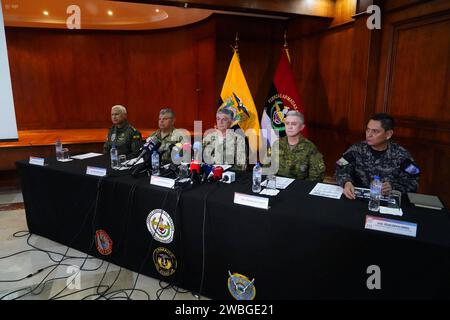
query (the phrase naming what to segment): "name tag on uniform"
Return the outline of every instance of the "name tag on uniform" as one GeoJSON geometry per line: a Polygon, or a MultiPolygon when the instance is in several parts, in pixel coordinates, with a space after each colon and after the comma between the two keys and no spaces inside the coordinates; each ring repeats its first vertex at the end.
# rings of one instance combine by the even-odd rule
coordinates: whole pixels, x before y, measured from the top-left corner
{"type": "Polygon", "coordinates": [[[167,188],[173,188],[175,184],[175,180],[173,179],[152,175],[150,180],[150,184],[167,188]]]}
{"type": "Polygon", "coordinates": [[[90,175],[99,176],[106,176],[107,172],[107,169],[105,168],[96,167],[88,166],[86,172],[86,174],[90,175]]]}
{"type": "Polygon", "coordinates": [[[241,193],[235,192],[234,197],[234,203],[237,204],[254,207],[257,208],[265,209],[265,210],[269,209],[269,198],[250,195],[241,193]]]}
{"type": "Polygon", "coordinates": [[[29,160],[29,164],[31,164],[35,165],[44,166],[45,159],[44,158],[34,157],[30,156],[29,160]]]}

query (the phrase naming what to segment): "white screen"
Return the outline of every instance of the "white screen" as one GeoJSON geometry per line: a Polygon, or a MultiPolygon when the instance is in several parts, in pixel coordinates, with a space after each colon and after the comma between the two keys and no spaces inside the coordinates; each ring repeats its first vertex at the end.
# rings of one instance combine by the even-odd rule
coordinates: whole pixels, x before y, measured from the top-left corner
{"type": "Polygon", "coordinates": [[[8,140],[17,139],[18,137],[14,106],[11,83],[9,66],[4,25],[1,2],[0,5],[0,140],[8,140]]]}

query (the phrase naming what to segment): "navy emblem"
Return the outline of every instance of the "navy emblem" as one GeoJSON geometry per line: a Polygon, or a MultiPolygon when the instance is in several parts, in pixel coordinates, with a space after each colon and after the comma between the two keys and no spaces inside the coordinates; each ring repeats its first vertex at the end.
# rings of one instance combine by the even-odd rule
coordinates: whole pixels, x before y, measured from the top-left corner
{"type": "Polygon", "coordinates": [[[177,262],[175,256],[171,251],[166,248],[162,247],[159,247],[154,250],[153,255],[153,260],[156,270],[162,275],[167,277],[172,275],[175,273],[177,266],[177,262]]]}
{"type": "Polygon", "coordinates": [[[237,300],[254,300],[256,293],[256,289],[254,285],[255,279],[250,281],[246,276],[236,273],[231,274],[230,270],[228,272],[229,275],[227,283],[228,289],[233,298],[237,300]]]}
{"type": "Polygon", "coordinates": [[[104,255],[108,255],[111,254],[112,250],[112,241],[108,234],[103,230],[97,230],[95,236],[96,247],[100,254],[104,255]]]}
{"type": "Polygon", "coordinates": [[[151,234],[153,238],[162,243],[171,243],[173,239],[174,235],[174,231],[175,227],[172,219],[168,213],[162,209],[155,209],[150,212],[148,216],[146,221],[147,227],[151,234]]]}
{"type": "Polygon", "coordinates": [[[420,173],[420,169],[412,163],[410,165],[405,168],[405,172],[406,172],[412,175],[416,175],[420,173]]]}

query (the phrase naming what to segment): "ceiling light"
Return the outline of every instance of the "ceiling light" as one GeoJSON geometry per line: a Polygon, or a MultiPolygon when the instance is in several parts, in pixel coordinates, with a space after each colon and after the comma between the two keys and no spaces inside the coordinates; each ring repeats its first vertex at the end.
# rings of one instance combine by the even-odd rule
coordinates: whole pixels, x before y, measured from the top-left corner
{"type": "Polygon", "coordinates": [[[49,12],[45,10],[44,12],[43,10],[43,14],[47,16],[49,15],[49,12]]]}
{"type": "Polygon", "coordinates": [[[161,11],[159,9],[155,9],[155,12],[159,13],[161,11]]]}
{"type": "Polygon", "coordinates": [[[113,11],[109,10],[107,11],[109,12],[107,12],[109,16],[112,16],[113,15],[113,11]]]}

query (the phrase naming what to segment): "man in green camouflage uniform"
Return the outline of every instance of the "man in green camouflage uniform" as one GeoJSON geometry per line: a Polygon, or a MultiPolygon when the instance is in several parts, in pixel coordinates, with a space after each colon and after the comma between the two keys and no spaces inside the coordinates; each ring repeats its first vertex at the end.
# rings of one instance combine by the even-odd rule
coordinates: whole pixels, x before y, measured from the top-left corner
{"type": "Polygon", "coordinates": [[[325,166],[322,155],[313,143],[301,135],[301,131],[304,127],[304,117],[299,111],[289,111],[285,118],[285,126],[286,136],[279,139],[279,167],[277,175],[298,179],[322,182],[325,175],[325,166]]]}
{"type": "Polygon", "coordinates": [[[126,155],[127,159],[129,159],[137,157],[142,141],[141,133],[128,123],[127,118],[127,111],[125,107],[120,105],[114,105],[111,110],[111,117],[113,125],[109,130],[107,137],[107,141],[105,142],[103,150],[105,154],[108,154],[113,144],[117,149],[119,155],[126,155]]]}
{"type": "Polygon", "coordinates": [[[171,148],[182,141],[182,138],[174,134],[175,129],[174,126],[175,118],[175,114],[173,110],[169,108],[160,109],[158,124],[159,129],[149,136],[151,137],[156,136],[161,143],[161,145],[158,150],[160,157],[160,164],[163,165],[170,163],[172,163],[171,154],[171,148]]]}
{"type": "Polygon", "coordinates": [[[414,160],[408,151],[390,140],[393,134],[394,120],[391,116],[383,113],[376,114],[369,120],[366,130],[366,141],[360,142],[351,146],[337,162],[336,175],[336,180],[344,189],[344,195],[350,199],[355,199],[355,192],[354,187],[370,188],[371,181],[373,180],[375,175],[379,176],[383,183],[382,188],[382,194],[386,195],[393,189],[404,193],[417,191],[420,171],[414,160]]]}
{"type": "Polygon", "coordinates": [[[232,165],[231,171],[245,171],[247,168],[247,157],[248,143],[243,132],[242,134],[230,128],[233,120],[233,114],[231,110],[223,109],[216,112],[216,125],[217,129],[209,133],[204,137],[203,144],[203,159],[205,163],[212,164],[232,165]]]}

